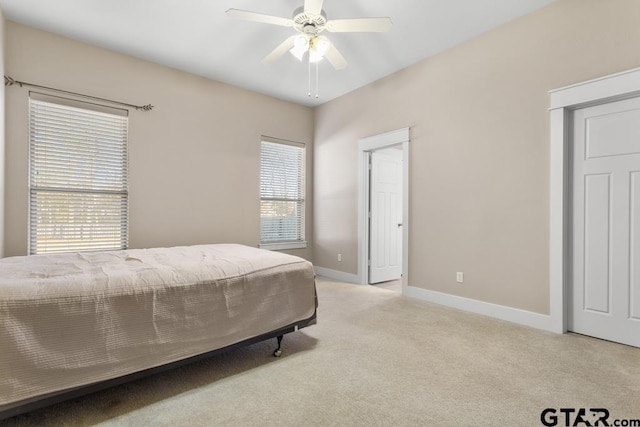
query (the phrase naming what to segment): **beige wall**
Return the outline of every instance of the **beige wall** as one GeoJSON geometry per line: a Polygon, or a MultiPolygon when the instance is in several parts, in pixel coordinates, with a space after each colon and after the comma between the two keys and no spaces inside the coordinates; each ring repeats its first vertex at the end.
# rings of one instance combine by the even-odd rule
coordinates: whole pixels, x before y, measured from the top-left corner
{"type": "Polygon", "coordinates": [[[549,312],[548,218],[549,202],[549,151],[548,90],[640,66],[640,0],[562,0],[315,109],[315,175],[314,262],[318,266],[357,275],[357,139],[405,127],[411,126],[409,285],[545,314],[549,312]],[[465,272],[465,284],[455,284],[455,272],[465,272]],[[337,262],[337,253],[343,253],[343,262],[337,262]]]}
{"type": "MultiPolygon", "coordinates": [[[[312,166],[313,111],[309,108],[286,102],[68,39],[7,21],[6,26],[6,73],[18,80],[138,104],[151,104],[156,106],[152,112],[131,111],[129,124],[130,242],[131,248],[207,243],[236,242],[256,246],[259,241],[259,152],[261,135],[308,143],[308,165],[312,166]]],[[[28,155],[27,130],[28,88],[11,87],[7,89],[6,229],[5,244],[7,256],[27,254],[28,155]]],[[[309,178],[307,237],[311,241],[312,192],[309,178]]],[[[310,259],[312,251],[310,246],[307,250],[290,251],[310,259]]]]}

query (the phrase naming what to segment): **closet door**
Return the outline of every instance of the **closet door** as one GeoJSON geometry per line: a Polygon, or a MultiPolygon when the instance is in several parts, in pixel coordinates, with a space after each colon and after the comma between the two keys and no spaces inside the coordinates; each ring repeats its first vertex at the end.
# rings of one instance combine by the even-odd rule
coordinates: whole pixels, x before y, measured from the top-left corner
{"type": "Polygon", "coordinates": [[[569,330],[583,334],[640,347],[640,97],[577,110],[573,113],[572,232],[572,282],[570,287],[569,330]]]}

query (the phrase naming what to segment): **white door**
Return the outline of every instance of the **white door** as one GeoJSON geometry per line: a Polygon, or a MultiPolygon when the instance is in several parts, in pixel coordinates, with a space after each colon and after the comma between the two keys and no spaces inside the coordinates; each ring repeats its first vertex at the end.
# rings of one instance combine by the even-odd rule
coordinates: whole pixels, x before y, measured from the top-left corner
{"type": "Polygon", "coordinates": [[[402,151],[394,148],[375,151],[371,153],[370,204],[370,256],[369,279],[370,284],[399,279],[402,273],[402,151]]]}
{"type": "Polygon", "coordinates": [[[568,329],[572,331],[600,338],[640,347],[640,97],[582,109],[575,111],[573,121],[573,203],[572,284],[570,288],[568,329]]]}

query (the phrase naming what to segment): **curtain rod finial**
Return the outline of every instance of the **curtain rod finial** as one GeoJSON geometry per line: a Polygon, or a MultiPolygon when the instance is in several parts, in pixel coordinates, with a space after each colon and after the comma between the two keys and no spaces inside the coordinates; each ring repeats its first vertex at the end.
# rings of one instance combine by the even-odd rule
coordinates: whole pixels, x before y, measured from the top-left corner
{"type": "Polygon", "coordinates": [[[4,82],[5,86],[10,86],[16,83],[14,79],[9,76],[5,75],[4,76],[4,82]]]}

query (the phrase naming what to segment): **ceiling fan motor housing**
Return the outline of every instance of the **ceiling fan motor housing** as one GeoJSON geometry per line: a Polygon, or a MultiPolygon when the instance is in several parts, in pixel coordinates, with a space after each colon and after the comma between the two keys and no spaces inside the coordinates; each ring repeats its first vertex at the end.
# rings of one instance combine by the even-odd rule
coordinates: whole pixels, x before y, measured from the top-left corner
{"type": "Polygon", "coordinates": [[[309,35],[316,35],[324,30],[327,22],[326,14],[324,10],[318,15],[308,13],[304,11],[304,7],[300,7],[294,11],[292,19],[294,23],[294,28],[301,33],[309,35]]]}

